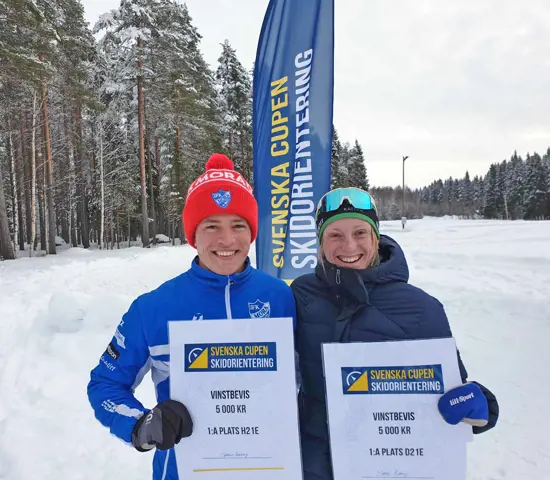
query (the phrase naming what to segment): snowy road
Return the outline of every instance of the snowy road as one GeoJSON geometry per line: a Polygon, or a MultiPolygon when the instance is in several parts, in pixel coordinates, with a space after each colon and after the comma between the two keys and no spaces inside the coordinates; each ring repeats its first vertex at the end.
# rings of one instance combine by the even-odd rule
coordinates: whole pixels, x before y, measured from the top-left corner
{"type": "MultiPolygon", "coordinates": [[[[144,480],[151,478],[151,454],[139,454],[112,437],[94,418],[86,397],[86,389],[89,373],[105,348],[120,317],[133,298],[185,270],[194,256],[194,250],[187,247],[161,247],[149,250],[134,248],[112,253],[71,249],[51,257],[0,263],[0,468],[0,479],[18,480],[37,479],[51,480],[110,479],[120,477],[144,480]]],[[[469,449],[469,480],[550,479],[550,422],[547,412],[550,384],[546,379],[550,358],[550,222],[469,221],[424,219],[409,222],[404,232],[398,222],[383,223],[382,230],[400,242],[408,259],[412,283],[428,291],[444,304],[470,377],[484,383],[497,394],[501,408],[501,419],[497,428],[491,432],[477,437],[469,449]]],[[[153,406],[152,388],[148,376],[136,393],[146,405],[153,406]]]]}

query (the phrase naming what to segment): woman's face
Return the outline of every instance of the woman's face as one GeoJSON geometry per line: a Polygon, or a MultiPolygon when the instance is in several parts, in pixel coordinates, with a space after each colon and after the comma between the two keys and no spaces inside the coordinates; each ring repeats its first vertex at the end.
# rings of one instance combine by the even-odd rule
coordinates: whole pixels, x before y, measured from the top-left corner
{"type": "Polygon", "coordinates": [[[323,233],[321,246],[325,257],[329,262],[337,266],[341,267],[357,269],[364,269],[372,265],[378,250],[378,241],[375,233],[370,224],[366,221],[354,218],[346,218],[337,220],[327,225],[323,233]]]}

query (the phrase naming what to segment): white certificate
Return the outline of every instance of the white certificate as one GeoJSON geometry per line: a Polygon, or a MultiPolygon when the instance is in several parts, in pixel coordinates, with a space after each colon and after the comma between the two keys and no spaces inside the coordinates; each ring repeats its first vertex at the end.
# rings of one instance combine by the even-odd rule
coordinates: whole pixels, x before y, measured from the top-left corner
{"type": "Polygon", "coordinates": [[[226,480],[267,479],[294,480],[302,478],[297,405],[293,329],[292,318],[169,322],[170,348],[170,384],[171,398],[187,405],[195,427],[191,436],[183,439],[175,448],[179,478],[183,480],[198,478],[207,480],[211,478],[226,480]]]}
{"type": "Polygon", "coordinates": [[[335,480],[393,479],[398,478],[432,480],[466,480],[466,443],[472,439],[472,427],[463,423],[453,426],[446,423],[438,412],[437,403],[442,394],[452,388],[462,384],[458,365],[455,341],[451,338],[443,339],[370,343],[335,343],[323,345],[323,359],[325,374],[331,453],[335,480]]]}

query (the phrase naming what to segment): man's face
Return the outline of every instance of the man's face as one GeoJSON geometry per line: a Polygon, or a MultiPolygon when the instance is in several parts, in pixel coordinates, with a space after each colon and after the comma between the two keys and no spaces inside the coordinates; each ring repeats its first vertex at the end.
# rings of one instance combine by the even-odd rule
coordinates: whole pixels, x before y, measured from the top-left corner
{"type": "Polygon", "coordinates": [[[245,261],[248,255],[251,241],[251,231],[247,222],[241,216],[224,214],[209,216],[198,225],[195,236],[195,243],[198,253],[200,266],[220,275],[229,275],[240,272],[244,269],[245,261]]]}

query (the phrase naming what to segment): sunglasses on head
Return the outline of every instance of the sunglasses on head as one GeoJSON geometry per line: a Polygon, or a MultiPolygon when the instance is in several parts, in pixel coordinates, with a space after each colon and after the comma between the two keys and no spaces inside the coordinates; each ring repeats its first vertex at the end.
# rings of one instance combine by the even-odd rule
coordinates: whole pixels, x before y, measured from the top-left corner
{"type": "Polygon", "coordinates": [[[341,188],[333,190],[327,193],[324,199],[325,207],[325,211],[328,213],[339,209],[346,200],[353,208],[361,210],[368,210],[375,209],[375,204],[370,194],[362,190],[351,187],[346,188],[341,188]]]}

